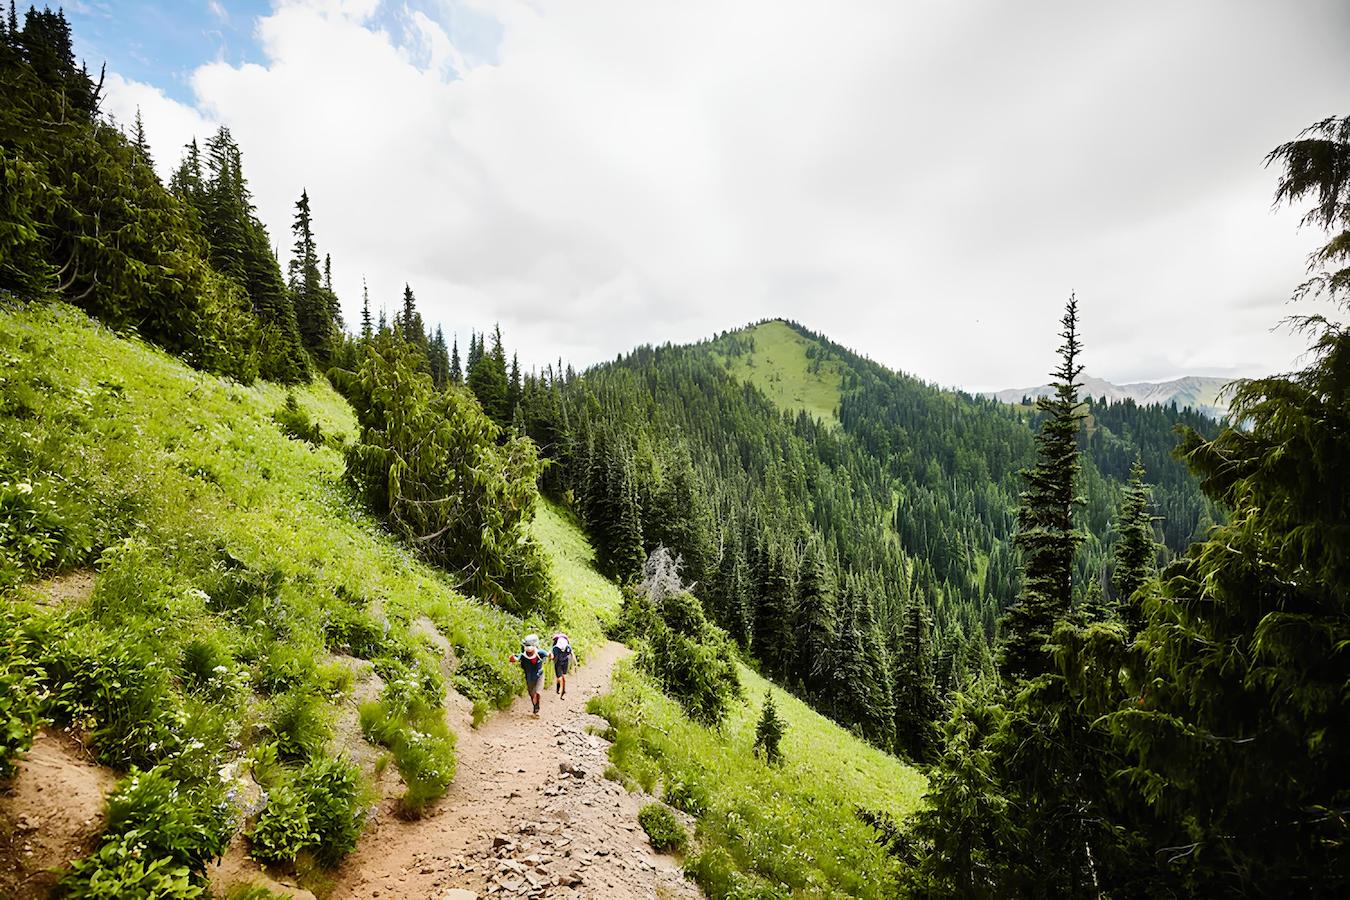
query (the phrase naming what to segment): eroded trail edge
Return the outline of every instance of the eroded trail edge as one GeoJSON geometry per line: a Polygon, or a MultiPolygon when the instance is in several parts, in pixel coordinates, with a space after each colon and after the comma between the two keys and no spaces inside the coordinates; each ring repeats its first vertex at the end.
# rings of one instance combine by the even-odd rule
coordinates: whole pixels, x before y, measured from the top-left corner
{"type": "Polygon", "coordinates": [[[605,779],[608,742],[586,731],[589,724],[602,729],[605,721],[584,712],[587,699],[607,690],[615,663],[631,651],[612,641],[595,650],[570,676],[567,698],[560,698],[549,683],[537,720],[525,696],[474,731],[466,718],[457,723],[459,756],[457,775],[449,792],[424,819],[410,823],[397,818],[395,802],[386,801],[357,849],[336,871],[334,898],[398,897],[425,898],[464,897],[454,888],[483,896],[623,898],[700,897],[699,890],[683,878],[676,859],[654,853],[636,819],[639,809],[654,798],[605,779]]]}

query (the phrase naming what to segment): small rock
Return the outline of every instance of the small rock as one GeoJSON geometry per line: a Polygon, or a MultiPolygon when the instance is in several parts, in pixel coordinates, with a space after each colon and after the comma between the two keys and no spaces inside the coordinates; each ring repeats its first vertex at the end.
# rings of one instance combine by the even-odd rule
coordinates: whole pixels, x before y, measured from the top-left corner
{"type": "Polygon", "coordinates": [[[512,841],[505,835],[498,835],[493,838],[492,847],[495,850],[504,847],[513,846],[512,841]]]}
{"type": "Polygon", "coordinates": [[[451,888],[445,893],[439,896],[438,900],[478,900],[478,894],[470,890],[459,888],[451,888]]]}

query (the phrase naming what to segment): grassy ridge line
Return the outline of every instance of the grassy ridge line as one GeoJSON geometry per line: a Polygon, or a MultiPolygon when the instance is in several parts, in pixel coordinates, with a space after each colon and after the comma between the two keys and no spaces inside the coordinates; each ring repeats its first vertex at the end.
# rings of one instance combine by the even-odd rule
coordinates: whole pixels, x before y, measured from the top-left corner
{"type": "Polygon", "coordinates": [[[779,408],[793,413],[802,410],[830,425],[839,425],[836,412],[841,396],[844,364],[837,360],[823,361],[818,372],[810,372],[810,366],[814,361],[806,353],[812,342],[780,320],[763,323],[735,333],[735,337],[754,339],[754,351],[737,355],[727,354],[724,343],[714,342],[711,347],[713,353],[723,361],[731,375],[758,388],[779,408]]]}

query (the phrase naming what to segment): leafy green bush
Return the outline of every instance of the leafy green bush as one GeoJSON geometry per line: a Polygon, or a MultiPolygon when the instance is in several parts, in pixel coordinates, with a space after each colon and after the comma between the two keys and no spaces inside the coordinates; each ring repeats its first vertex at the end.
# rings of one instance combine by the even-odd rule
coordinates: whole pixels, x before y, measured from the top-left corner
{"type": "Polygon", "coordinates": [[[368,791],[356,765],[344,759],[322,758],[310,762],[301,770],[295,784],[306,800],[310,824],[315,836],[314,855],[322,865],[332,866],[354,849],[365,824],[368,806],[368,791]]]}
{"type": "Polygon", "coordinates": [[[658,801],[646,805],[639,812],[639,823],[647,834],[652,847],[659,852],[670,850],[682,851],[687,843],[687,835],[683,826],[670,808],[658,801]]]}
{"type": "Polygon", "coordinates": [[[274,641],[267,644],[264,656],[254,668],[253,681],[258,690],[267,694],[277,694],[299,688],[312,683],[315,675],[315,656],[312,650],[304,646],[281,641],[274,641]]]}
{"type": "Polygon", "coordinates": [[[311,421],[309,415],[300,405],[293,392],[288,392],[283,406],[274,413],[272,417],[284,434],[294,439],[303,441],[317,446],[323,444],[323,433],[317,422],[311,421]]]}
{"type": "Polygon", "coordinates": [[[299,852],[316,841],[318,837],[311,828],[307,799],[288,784],[280,784],[267,793],[266,804],[249,835],[251,856],[264,863],[283,863],[293,861],[299,852]]]}
{"type": "Polygon", "coordinates": [[[104,843],[95,853],[75,862],[60,882],[67,900],[190,900],[207,896],[205,887],[193,880],[187,867],[167,857],[150,857],[145,854],[144,846],[133,837],[123,836],[104,843]]]}
{"type": "Polygon", "coordinates": [[[274,698],[264,730],[275,742],[279,758],[285,761],[301,762],[319,757],[332,734],[331,712],[321,698],[304,690],[296,690],[274,698]]]}
{"type": "Polygon", "coordinates": [[[148,858],[168,858],[173,864],[184,866],[196,876],[202,875],[208,862],[218,858],[223,854],[234,828],[234,811],[217,784],[189,786],[172,779],[163,765],[144,772],[133,769],[109,798],[104,840],[131,838],[148,858]]]}
{"type": "Polygon", "coordinates": [[[419,816],[427,804],[442,796],[452,781],[456,769],[455,734],[446,724],[444,710],[439,702],[431,703],[415,679],[405,677],[389,681],[380,699],[363,704],[360,710],[360,721],[363,733],[367,739],[390,749],[407,789],[401,801],[402,812],[411,817],[419,816]]]}
{"type": "Polygon", "coordinates": [[[345,653],[361,659],[372,659],[384,650],[388,628],[387,624],[377,620],[367,613],[343,604],[335,604],[324,609],[323,627],[325,646],[332,651],[345,653]]]}
{"type": "Polygon", "coordinates": [[[625,601],[624,619],[633,632],[646,638],[638,653],[639,665],[654,677],[664,691],[679,702],[692,719],[704,725],[717,726],[724,721],[732,705],[741,698],[743,692],[735,663],[735,650],[727,634],[705,618],[701,604],[691,594],[681,592],[668,595],[655,609],[640,598],[625,601]]]}
{"type": "Polygon", "coordinates": [[[696,817],[702,816],[710,806],[709,792],[697,775],[689,771],[683,771],[680,775],[666,779],[663,791],[663,800],[672,807],[696,817]]]}
{"type": "Polygon", "coordinates": [[[537,482],[544,467],[532,440],[504,433],[484,412],[470,391],[453,388],[438,392],[429,376],[420,373],[416,353],[400,340],[380,336],[368,347],[356,372],[334,370],[329,377],[352,404],[361,427],[359,440],[346,451],[346,476],[370,506],[404,541],[413,542],[427,559],[449,571],[464,574],[468,589],[515,614],[552,613],[558,599],[545,558],[528,528],[539,500],[537,482]]]}
{"type": "Polygon", "coordinates": [[[301,850],[311,850],[318,861],[325,866],[334,865],[355,847],[366,820],[368,791],[355,765],[343,759],[325,757],[313,760],[297,772],[272,769],[265,779],[270,785],[266,804],[249,833],[251,856],[266,863],[292,862],[301,850]]]}
{"type": "Polygon", "coordinates": [[[190,691],[212,699],[222,699],[238,687],[239,681],[233,655],[217,635],[208,634],[190,640],[183,648],[181,668],[184,685],[190,691]]]}
{"type": "Polygon", "coordinates": [[[91,551],[91,540],[58,501],[53,481],[15,476],[0,477],[0,590],[12,586],[37,573],[70,565],[86,558],[91,551]]]}
{"type": "Polygon", "coordinates": [[[34,659],[35,649],[25,626],[25,621],[16,610],[8,607],[0,611],[0,778],[7,778],[13,773],[11,758],[30,749],[33,734],[43,719],[41,711],[47,693],[42,681],[43,672],[34,659]]]}
{"type": "Polygon", "coordinates": [[[148,653],[137,636],[98,631],[88,627],[78,627],[63,634],[51,634],[40,659],[53,694],[47,704],[54,716],[90,731],[100,761],[121,769],[133,766],[150,767],[176,750],[182,741],[180,729],[185,715],[171,687],[171,676],[158,659],[148,653]]]}

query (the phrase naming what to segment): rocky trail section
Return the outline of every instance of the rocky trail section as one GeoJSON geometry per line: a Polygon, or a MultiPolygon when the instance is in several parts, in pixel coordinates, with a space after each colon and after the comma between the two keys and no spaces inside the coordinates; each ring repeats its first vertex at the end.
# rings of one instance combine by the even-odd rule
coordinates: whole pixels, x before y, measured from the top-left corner
{"type": "Polygon", "coordinates": [[[586,729],[606,723],[584,712],[587,699],[606,690],[614,664],[629,651],[613,642],[598,648],[570,678],[568,697],[561,698],[548,686],[539,718],[533,718],[526,696],[476,730],[459,727],[459,764],[453,787],[426,818],[411,823],[399,820],[393,800],[386,801],[358,848],[336,871],[333,898],[421,898],[444,900],[472,897],[569,898],[699,898],[700,891],[684,879],[675,859],[654,853],[637,821],[638,810],[653,799],[605,779],[608,743],[586,729]]]}

